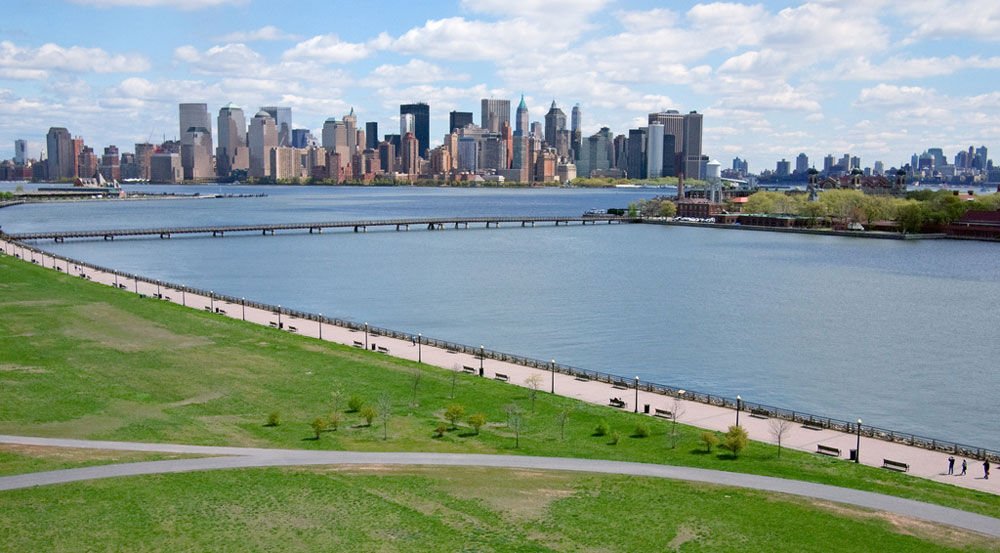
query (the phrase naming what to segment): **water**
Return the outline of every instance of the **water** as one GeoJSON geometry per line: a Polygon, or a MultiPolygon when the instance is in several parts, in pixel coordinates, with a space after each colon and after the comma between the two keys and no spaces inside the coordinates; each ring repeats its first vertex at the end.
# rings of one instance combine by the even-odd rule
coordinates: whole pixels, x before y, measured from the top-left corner
{"type": "MultiPolygon", "coordinates": [[[[304,234],[79,242],[43,245],[51,251],[147,276],[333,316],[593,369],[790,408],[981,446],[1000,450],[1000,431],[993,422],[1000,413],[994,394],[1000,387],[1000,374],[996,372],[1000,257],[997,244],[950,241],[908,242],[643,225],[584,226],[393,232],[304,234]]],[[[10,232],[59,229],[409,217],[452,214],[579,214],[590,208],[622,207],[657,190],[528,190],[372,188],[274,188],[264,189],[269,198],[63,204],[0,209],[0,224],[10,232]]],[[[260,193],[261,188],[221,187],[224,193],[260,193]]],[[[178,190],[217,193],[215,186],[178,190]]]]}

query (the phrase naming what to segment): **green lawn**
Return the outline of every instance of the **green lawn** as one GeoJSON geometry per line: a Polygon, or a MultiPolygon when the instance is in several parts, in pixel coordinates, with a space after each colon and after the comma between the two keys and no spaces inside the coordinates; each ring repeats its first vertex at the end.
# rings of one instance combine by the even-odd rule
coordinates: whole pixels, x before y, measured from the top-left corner
{"type": "Polygon", "coordinates": [[[123,451],[110,451],[86,449],[27,446],[8,444],[0,444],[0,476],[5,476],[35,472],[57,470],[98,465],[197,457],[192,455],[123,451]]]}
{"type": "Polygon", "coordinates": [[[719,452],[705,453],[697,439],[702,430],[680,426],[677,448],[668,447],[669,422],[539,393],[533,413],[526,389],[327,343],[154,300],[54,272],[7,257],[0,257],[0,433],[64,437],[201,444],[328,449],[504,453],[613,459],[685,465],[794,478],[909,497],[1000,517],[1000,497],[787,449],[779,459],[773,446],[755,443],[737,460],[719,452]],[[344,413],[351,394],[373,403],[383,394],[393,402],[386,441],[380,428],[365,427],[358,413],[344,413]],[[477,436],[464,424],[437,439],[434,435],[448,404],[463,404],[467,414],[484,413],[490,423],[477,436]],[[311,420],[333,412],[332,391],[342,392],[340,428],[312,441],[311,420]],[[525,412],[519,448],[506,424],[505,407],[517,403],[525,412]],[[616,446],[592,433],[599,421],[605,420],[623,436],[616,446]],[[649,425],[653,433],[647,438],[631,437],[638,422],[649,425]],[[274,428],[263,425],[271,411],[279,411],[283,422],[274,428]],[[561,411],[569,411],[564,438],[557,420],[561,411]],[[414,402],[413,384],[420,375],[414,402]]]}
{"type": "Polygon", "coordinates": [[[143,551],[435,552],[446,551],[511,552],[766,551],[770,552],[995,551],[999,542],[969,533],[855,509],[762,492],[644,478],[464,468],[426,469],[367,468],[342,470],[318,468],[252,469],[120,478],[0,493],[0,530],[4,550],[66,552],[89,550],[143,551]]]}

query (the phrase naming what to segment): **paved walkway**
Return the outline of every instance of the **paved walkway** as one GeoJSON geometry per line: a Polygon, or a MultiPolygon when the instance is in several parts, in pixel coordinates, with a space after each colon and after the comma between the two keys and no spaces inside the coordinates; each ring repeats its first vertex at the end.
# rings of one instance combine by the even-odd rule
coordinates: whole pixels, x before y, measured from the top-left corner
{"type": "Polygon", "coordinates": [[[0,435],[0,443],[61,447],[214,455],[223,457],[214,457],[117,464],[25,474],[0,478],[0,490],[9,490],[76,481],[139,475],[254,467],[329,465],[457,466],[571,471],[661,478],[726,485],[788,494],[858,506],[957,527],[1000,538],[1000,519],[920,502],[875,493],[780,478],[685,467],[599,460],[501,455],[375,452],[314,451],[137,443],[10,436],[0,435]]]}
{"type": "MultiPolygon", "coordinates": [[[[373,335],[366,336],[364,332],[283,315],[271,311],[218,300],[66,263],[46,254],[32,253],[0,239],[0,247],[10,255],[23,252],[23,258],[34,261],[42,266],[147,296],[161,294],[165,300],[200,310],[215,311],[221,315],[276,328],[280,326],[289,332],[350,346],[360,344],[385,348],[391,356],[425,363],[450,370],[461,371],[463,366],[479,369],[481,361],[475,355],[456,353],[426,345],[416,346],[408,341],[373,335]]],[[[692,401],[680,401],[676,406],[673,398],[642,391],[614,389],[610,384],[593,381],[581,382],[571,376],[488,359],[482,362],[485,377],[493,378],[498,372],[509,376],[510,383],[522,386],[532,374],[540,374],[544,383],[541,389],[596,404],[607,405],[610,397],[619,397],[626,402],[625,410],[634,411],[636,404],[676,412],[679,422],[704,429],[723,431],[736,422],[736,410],[692,401]]],[[[982,462],[967,458],[969,469],[967,476],[958,476],[963,458],[957,456],[955,475],[947,475],[947,453],[862,436],[860,440],[860,463],[878,467],[887,459],[909,464],[909,475],[1000,495],[1000,478],[984,480],[982,462]]],[[[793,424],[782,439],[783,447],[816,453],[819,444],[839,449],[843,457],[858,445],[857,435],[831,430],[817,430],[793,424]]],[[[776,444],[768,419],[754,418],[744,411],[739,420],[752,440],[776,444]]]]}

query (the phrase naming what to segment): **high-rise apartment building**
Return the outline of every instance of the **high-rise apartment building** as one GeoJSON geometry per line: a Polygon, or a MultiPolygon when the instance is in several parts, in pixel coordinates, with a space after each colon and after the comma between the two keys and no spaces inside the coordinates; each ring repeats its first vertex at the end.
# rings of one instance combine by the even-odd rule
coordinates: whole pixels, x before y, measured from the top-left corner
{"type": "Polygon", "coordinates": [[[807,174],[809,167],[809,160],[808,156],[804,153],[800,153],[796,158],[795,169],[795,174],[802,175],[807,174]]]}
{"type": "Polygon", "coordinates": [[[156,149],[154,145],[150,143],[136,143],[134,147],[135,151],[136,177],[143,180],[151,180],[151,158],[156,149]]]}
{"type": "MultiPolygon", "coordinates": [[[[418,151],[420,157],[427,158],[430,141],[430,112],[429,105],[425,103],[420,102],[418,103],[400,105],[400,113],[401,119],[404,114],[408,114],[413,116],[413,132],[419,146],[418,151]]],[[[406,136],[402,132],[400,136],[406,136]]]]}
{"type": "Polygon", "coordinates": [[[481,99],[481,122],[480,126],[490,132],[498,133],[504,123],[510,124],[510,101],[505,99],[491,99],[481,99]]]}
{"type": "Polygon", "coordinates": [[[288,147],[292,146],[292,112],[290,107],[264,106],[259,109],[268,113],[275,121],[278,134],[278,147],[288,147]]]}
{"type": "Polygon", "coordinates": [[[249,157],[249,175],[254,178],[268,178],[271,174],[271,150],[277,147],[277,127],[273,118],[266,111],[260,110],[251,121],[248,135],[249,157]]]}
{"type": "Polygon", "coordinates": [[[243,110],[239,107],[230,103],[220,109],[217,120],[218,140],[218,146],[216,152],[216,174],[221,177],[229,177],[233,171],[244,171],[249,169],[249,151],[246,143],[247,127],[246,119],[243,110]]]}
{"type": "Polygon", "coordinates": [[[529,112],[525,102],[524,96],[522,93],[516,112],[515,130],[514,131],[516,136],[526,136],[529,132],[529,112]]]}
{"type": "Polygon", "coordinates": [[[776,175],[780,177],[789,176],[791,171],[790,170],[791,163],[784,158],[777,162],[776,167],[776,175]]]}
{"type": "Polygon", "coordinates": [[[458,129],[462,129],[468,125],[473,124],[473,112],[467,112],[451,111],[449,114],[449,132],[452,132],[458,129]]]}
{"type": "Polygon", "coordinates": [[[99,170],[105,179],[111,181],[117,181],[121,179],[121,159],[119,149],[114,145],[105,146],[104,152],[100,160],[99,170]]]}
{"type": "Polygon", "coordinates": [[[15,150],[14,160],[15,164],[20,165],[24,165],[27,159],[27,141],[22,139],[16,139],[14,152],[15,150]]]}
{"type": "Polygon", "coordinates": [[[47,159],[48,179],[54,181],[76,178],[77,170],[77,158],[73,151],[72,137],[66,128],[58,127],[51,127],[46,136],[47,149],[47,159]]]}

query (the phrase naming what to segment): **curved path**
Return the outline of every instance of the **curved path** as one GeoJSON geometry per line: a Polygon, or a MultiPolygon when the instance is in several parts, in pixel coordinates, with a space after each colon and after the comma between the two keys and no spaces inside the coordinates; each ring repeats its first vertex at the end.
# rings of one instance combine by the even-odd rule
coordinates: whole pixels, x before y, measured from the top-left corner
{"type": "Polygon", "coordinates": [[[237,468],[316,465],[376,465],[457,466],[572,471],[663,478],[748,488],[843,503],[953,526],[1000,538],[1000,519],[907,499],[858,490],[780,478],[686,467],[602,460],[501,455],[429,453],[319,451],[157,444],[7,436],[0,435],[0,442],[27,445],[212,455],[223,456],[107,465],[17,475],[0,478],[0,491],[85,480],[140,475],[237,468]]]}

